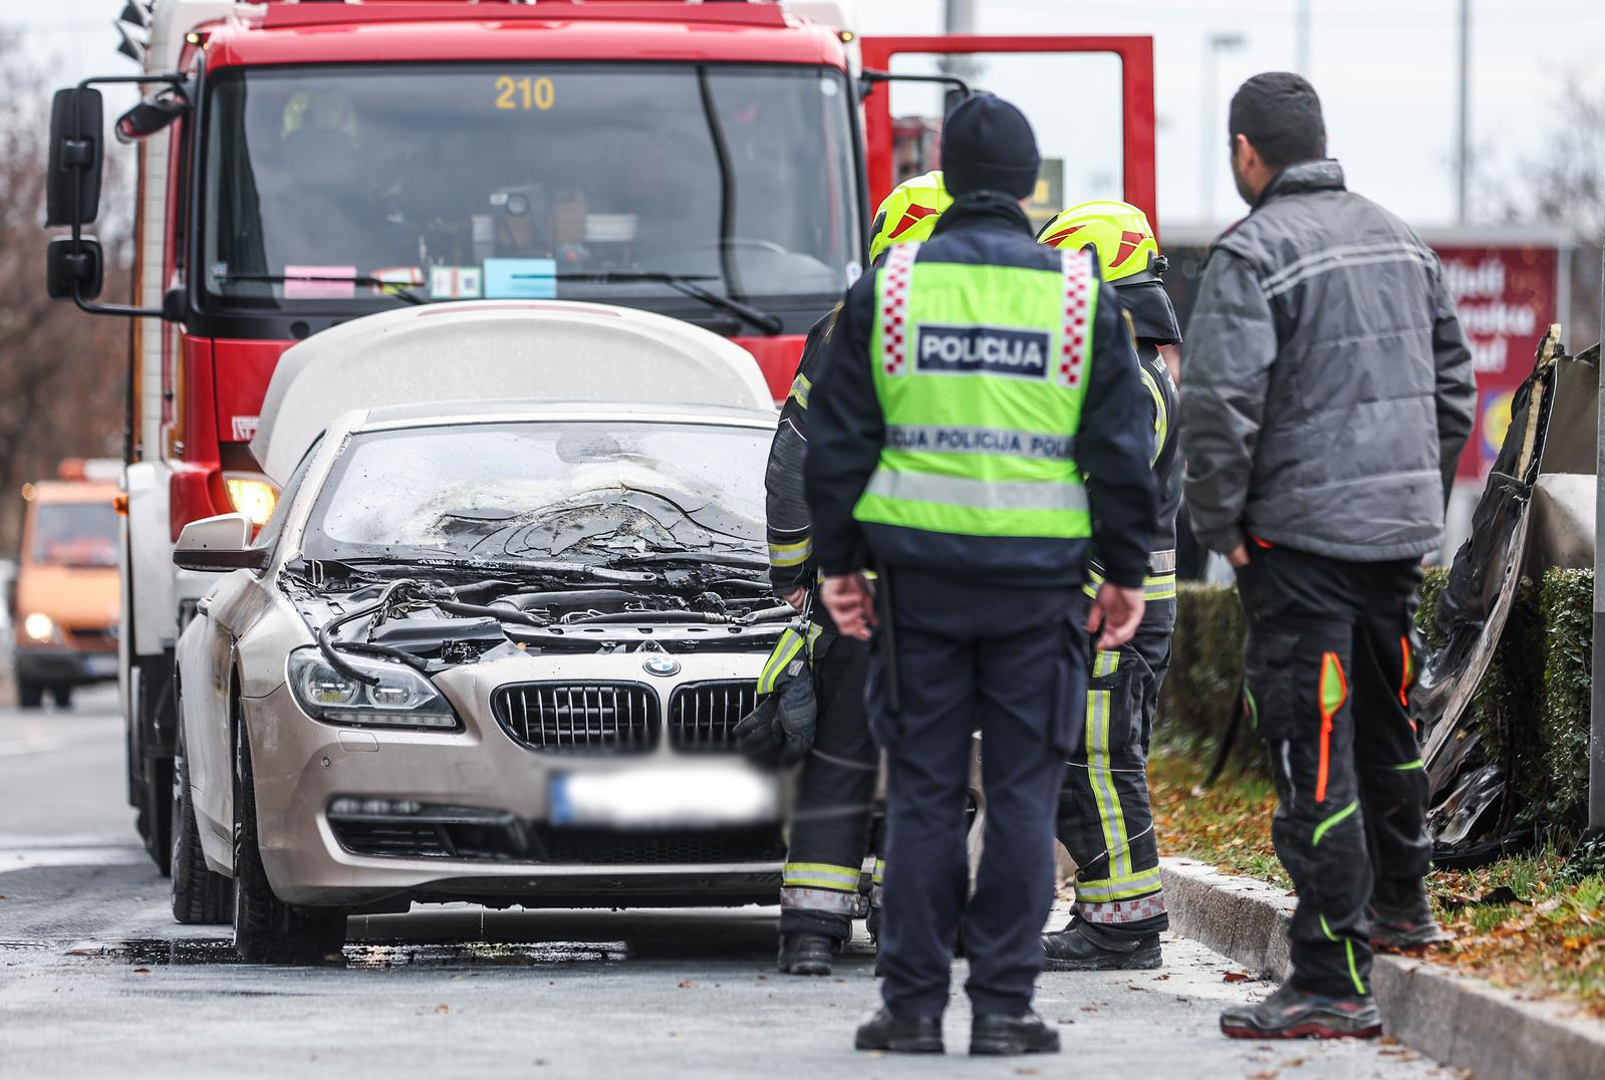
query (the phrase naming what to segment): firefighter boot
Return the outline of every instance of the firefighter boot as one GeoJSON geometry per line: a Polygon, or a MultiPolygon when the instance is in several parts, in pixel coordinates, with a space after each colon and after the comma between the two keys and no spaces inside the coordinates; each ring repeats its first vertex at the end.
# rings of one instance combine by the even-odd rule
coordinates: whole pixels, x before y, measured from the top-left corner
{"type": "Polygon", "coordinates": [[[832,972],[833,955],[836,948],[835,940],[824,934],[802,932],[783,935],[779,952],[778,965],[780,973],[801,976],[829,976],[832,972]]]}
{"type": "Polygon", "coordinates": [[[1160,968],[1161,964],[1160,935],[1156,932],[1138,936],[1104,934],[1074,914],[1063,930],[1042,934],[1042,942],[1046,958],[1046,971],[1145,970],[1160,968]]]}
{"type": "Polygon", "coordinates": [[[1379,1010],[1370,994],[1332,997],[1299,990],[1285,983],[1268,998],[1256,1004],[1235,1005],[1223,1010],[1220,1016],[1220,1029],[1227,1037],[1247,1039],[1339,1038],[1343,1037],[1370,1038],[1380,1035],[1382,1030],[1379,1010]]]}

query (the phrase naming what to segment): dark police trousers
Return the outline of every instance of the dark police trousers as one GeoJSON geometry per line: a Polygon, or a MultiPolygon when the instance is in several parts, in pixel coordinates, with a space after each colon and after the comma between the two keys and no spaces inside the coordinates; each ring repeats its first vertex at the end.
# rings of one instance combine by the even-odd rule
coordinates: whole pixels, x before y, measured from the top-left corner
{"type": "Polygon", "coordinates": [[[1086,694],[1085,599],[1078,588],[1012,588],[950,579],[894,567],[890,577],[901,710],[888,711],[883,658],[877,648],[872,658],[868,692],[872,730],[888,756],[884,921],[879,945],[885,1003],[897,1016],[940,1016],[948,1002],[951,956],[962,920],[971,971],[966,987],[975,1014],[1019,1014],[1027,1010],[1044,960],[1039,938],[1054,895],[1053,830],[1064,759],[1078,741],[1086,694]],[[967,793],[973,730],[981,731],[981,770],[986,799],[984,849],[971,895],[966,855],[967,793]]]}
{"type": "Polygon", "coordinates": [[[1146,937],[1169,928],[1161,887],[1158,856],[1147,782],[1147,756],[1160,689],[1170,662],[1175,598],[1150,601],[1134,638],[1118,649],[1093,654],[1083,748],[1066,761],[1056,834],[1077,865],[1075,912],[1100,935],[1112,937],[1146,937]]]}
{"type": "Polygon", "coordinates": [[[1425,831],[1427,783],[1409,710],[1409,690],[1415,674],[1413,619],[1421,576],[1419,561],[1349,562],[1249,542],[1250,563],[1236,573],[1247,624],[1244,708],[1267,747],[1279,802],[1273,824],[1273,843],[1298,892],[1298,903],[1290,931],[1291,983],[1299,989],[1338,997],[1370,993],[1370,949],[1365,906],[1373,898],[1388,904],[1405,904],[1419,895],[1432,852],[1425,831]]]}
{"type": "MultiPolygon", "coordinates": [[[[819,712],[814,746],[800,768],[790,818],[788,854],[782,877],[780,934],[808,932],[826,934],[840,943],[850,939],[865,855],[870,841],[872,807],[879,773],[879,755],[869,731],[864,692],[869,653],[869,644],[851,638],[833,637],[814,671],[819,712]]],[[[876,885],[881,872],[877,863],[876,885]]]]}

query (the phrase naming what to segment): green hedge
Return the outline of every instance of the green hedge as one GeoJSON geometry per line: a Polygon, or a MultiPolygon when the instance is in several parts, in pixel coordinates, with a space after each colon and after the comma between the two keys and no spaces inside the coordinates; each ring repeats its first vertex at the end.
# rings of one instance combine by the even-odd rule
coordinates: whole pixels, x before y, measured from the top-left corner
{"type": "MultiPolygon", "coordinates": [[[[1576,831],[1584,822],[1587,794],[1593,573],[1589,570],[1551,569],[1537,585],[1527,578],[1519,584],[1501,643],[1470,704],[1493,756],[1510,762],[1515,792],[1510,825],[1536,824],[1576,831]]],[[[1180,588],[1172,664],[1163,691],[1155,736],[1161,742],[1213,751],[1236,696],[1241,668],[1243,622],[1235,588],[1185,585],[1180,588]]],[[[1429,651],[1443,644],[1433,614],[1448,577],[1443,569],[1429,569],[1424,577],[1418,626],[1429,651]]],[[[1258,742],[1246,728],[1240,728],[1233,758],[1245,767],[1261,759],[1258,742]]]]}

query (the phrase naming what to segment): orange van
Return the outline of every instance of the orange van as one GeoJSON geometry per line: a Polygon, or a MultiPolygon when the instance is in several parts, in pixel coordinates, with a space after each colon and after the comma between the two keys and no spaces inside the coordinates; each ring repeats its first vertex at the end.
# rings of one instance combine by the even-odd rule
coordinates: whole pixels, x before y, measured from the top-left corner
{"type": "Polygon", "coordinates": [[[120,524],[114,503],[116,483],[91,480],[42,481],[25,487],[26,512],[16,579],[12,593],[15,642],[15,676],[19,704],[24,708],[38,708],[48,690],[58,706],[70,706],[73,687],[118,677],[117,633],[120,610],[118,555],[120,524]]]}

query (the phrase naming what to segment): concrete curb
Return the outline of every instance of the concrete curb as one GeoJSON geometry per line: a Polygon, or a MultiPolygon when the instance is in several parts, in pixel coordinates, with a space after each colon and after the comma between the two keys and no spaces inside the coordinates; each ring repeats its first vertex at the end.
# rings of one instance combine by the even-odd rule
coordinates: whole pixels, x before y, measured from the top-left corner
{"type": "MultiPolygon", "coordinates": [[[[1480,1080],[1496,1077],[1605,1078],[1605,1024],[1580,1014],[1575,1007],[1550,1001],[1524,1001],[1515,994],[1424,960],[1381,954],[1373,964],[1373,987],[1389,1034],[1417,1050],[1447,1064],[1471,1069],[1480,1080]]],[[[1161,869],[1172,928],[1243,965],[1257,974],[1280,981],[1288,971],[1287,928],[1295,901],[1281,889],[1249,878],[1225,874],[1196,860],[1163,859],[1161,869]]]]}

